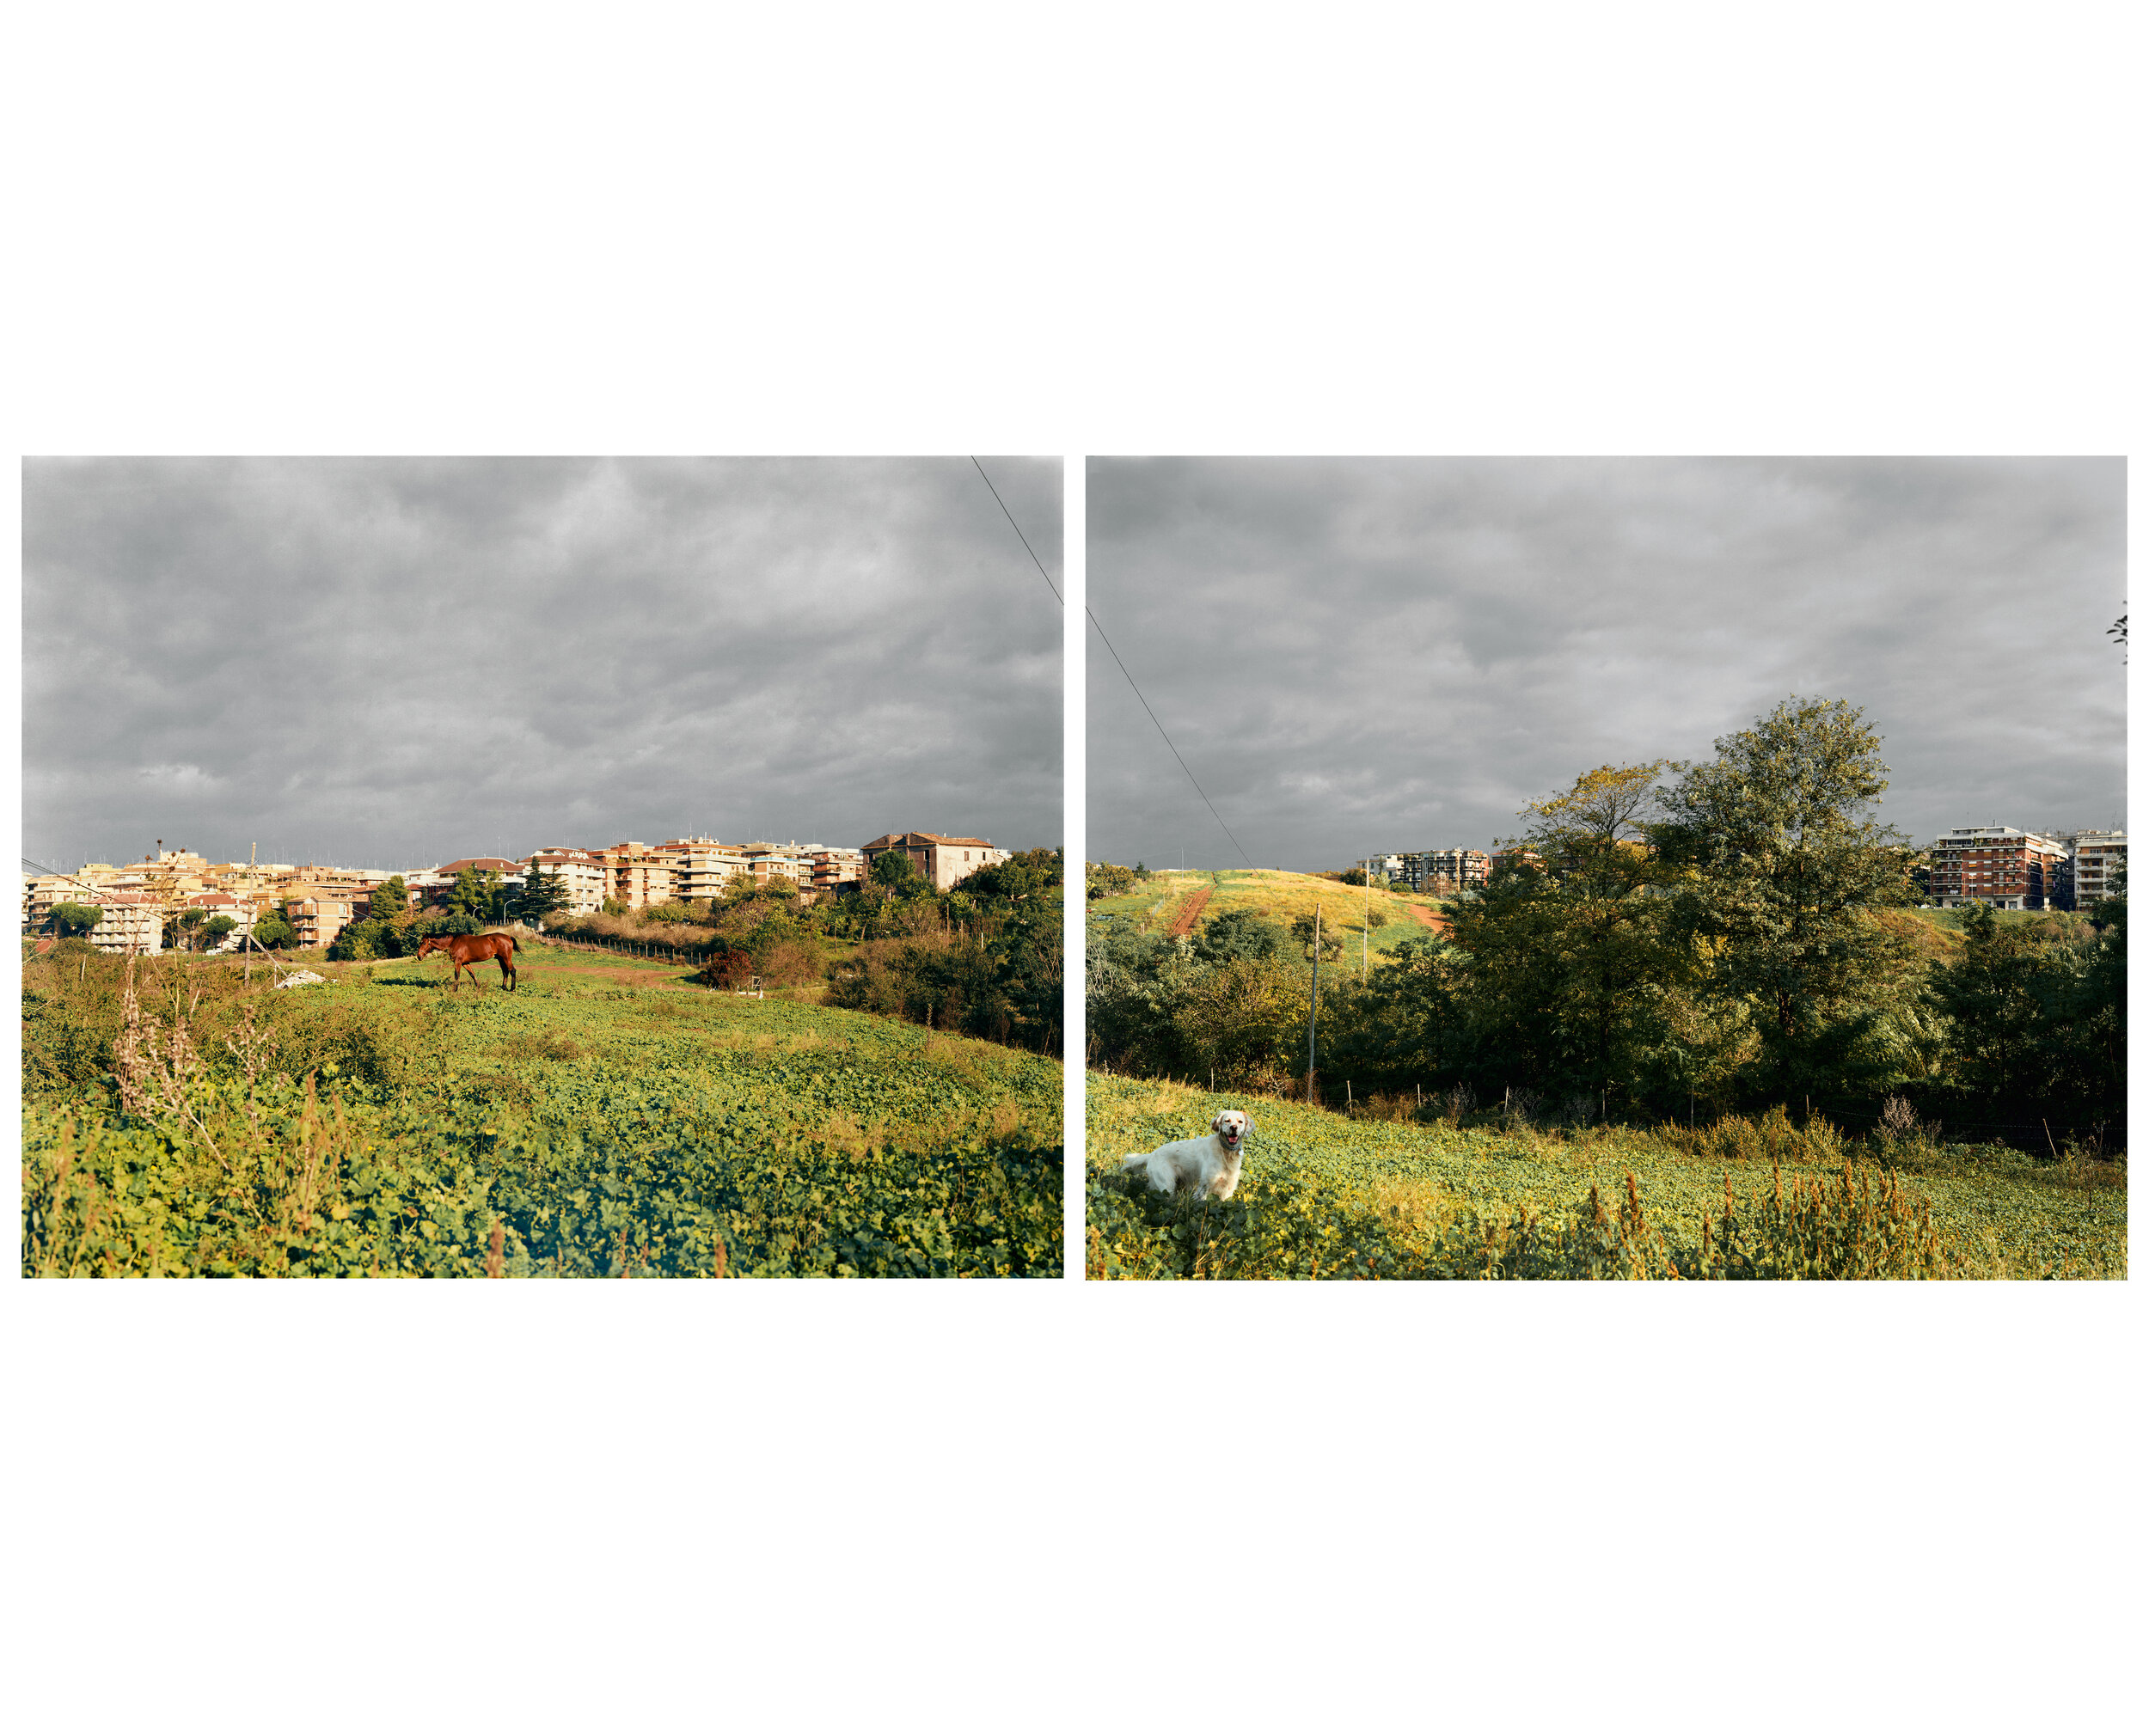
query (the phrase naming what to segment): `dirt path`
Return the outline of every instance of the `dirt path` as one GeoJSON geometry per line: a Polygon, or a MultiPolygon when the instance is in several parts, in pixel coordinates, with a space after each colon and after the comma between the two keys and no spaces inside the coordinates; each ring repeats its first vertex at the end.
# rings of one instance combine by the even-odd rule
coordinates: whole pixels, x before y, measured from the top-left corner
{"type": "Polygon", "coordinates": [[[1175,938],[1191,933],[1211,896],[1211,888],[1204,886],[1195,890],[1188,898],[1166,930],[1167,937],[1175,938]]]}
{"type": "Polygon", "coordinates": [[[1408,904],[1404,907],[1411,916],[1436,932],[1446,933],[1449,924],[1444,916],[1414,904],[1408,904]]]}

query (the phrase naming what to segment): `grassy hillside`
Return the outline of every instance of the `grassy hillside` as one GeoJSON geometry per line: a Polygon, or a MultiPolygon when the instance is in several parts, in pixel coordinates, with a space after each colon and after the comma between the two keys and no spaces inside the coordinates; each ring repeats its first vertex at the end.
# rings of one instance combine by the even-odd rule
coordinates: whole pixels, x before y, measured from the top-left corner
{"type": "Polygon", "coordinates": [[[1320,908],[1324,929],[1343,934],[1346,964],[1360,960],[1368,908],[1387,915],[1386,925],[1370,930],[1368,951],[1375,960],[1392,951],[1403,939],[1430,932],[1423,918],[1439,913],[1442,902],[1430,897],[1350,887],[1316,876],[1272,871],[1237,871],[1218,872],[1162,871],[1127,895],[1093,902],[1088,908],[1091,932],[1112,920],[1163,932],[1187,898],[1204,889],[1209,895],[1199,914],[1202,923],[1233,909],[1246,909],[1286,929],[1299,916],[1320,908]]]}
{"type": "Polygon", "coordinates": [[[223,965],[150,961],[137,970],[136,1054],[129,1069],[123,967],[106,958],[36,963],[25,967],[25,1273],[497,1275],[1053,1275],[1060,1269],[1061,1073],[1056,1060],[779,996],[757,1000],[694,987],[675,967],[532,946],[517,992],[449,993],[444,963],[310,963],[330,984],[275,991],[260,966],[250,992],[223,965]]]}
{"type": "MultiPolygon", "coordinates": [[[[2010,1149],[1902,1142],[1868,1149],[1778,1118],[1699,1130],[1547,1130],[1479,1115],[1463,1123],[1355,1119],[1279,1099],[1217,1097],[1191,1087],[1092,1073],[1087,1077],[1088,1271],[1093,1277],[1470,1276],[1486,1260],[1503,1275],[1626,1275],[1622,1269],[1583,1272],[1548,1250],[1563,1224],[1589,1239],[1593,1188],[1619,1244],[1618,1219],[1632,1176],[1635,1222],[1664,1250],[1704,1246],[1704,1219],[1720,1237],[1728,1174],[1741,1221],[1754,1222],[1773,1190],[1817,1183],[1833,1202],[1843,1195],[1846,1162],[1872,1160],[1850,1185],[1865,1189],[1864,1230],[1874,1247],[1894,1235],[1876,1201],[1883,1184],[1895,1189],[1906,1248],[1923,1220],[1932,1247],[1913,1263],[1938,1276],[2125,1277],[2127,1245],[2124,1166],[2082,1161],[2040,1164],[2010,1149]],[[1255,1120],[1243,1182],[1234,1201],[1205,1208],[1162,1197],[1117,1173],[1121,1156],[1197,1134],[1223,1107],[1246,1107],[1255,1120]],[[1540,1268],[1517,1258],[1534,1246],[1540,1268]]],[[[1843,1228],[1830,1218],[1821,1238],[1843,1228]]]]}

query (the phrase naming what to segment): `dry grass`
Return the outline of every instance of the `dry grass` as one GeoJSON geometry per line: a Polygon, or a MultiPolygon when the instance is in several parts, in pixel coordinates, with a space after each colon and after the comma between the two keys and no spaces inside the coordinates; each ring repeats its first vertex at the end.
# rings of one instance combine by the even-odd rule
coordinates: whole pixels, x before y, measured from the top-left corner
{"type": "Polygon", "coordinates": [[[1454,1220],[1464,1201],[1435,1182],[1420,1177],[1393,1177],[1378,1179],[1365,1190],[1365,1201],[1392,1233],[1408,1241],[1436,1236],[1454,1220]]]}
{"type": "MultiPolygon", "coordinates": [[[[1204,924],[1228,912],[1243,908],[1286,930],[1296,918],[1320,908],[1324,930],[1346,936],[1344,967],[1358,958],[1369,897],[1365,888],[1347,886],[1317,876],[1266,871],[1225,871],[1200,915],[1204,924]]],[[[1430,932],[1411,912],[1411,906],[1431,914],[1438,912],[1438,901],[1412,894],[1397,894],[1376,889],[1370,893],[1370,908],[1387,913],[1387,924],[1370,932],[1370,951],[1376,956],[1392,951],[1402,940],[1430,932]]],[[[1207,873],[1165,871],[1150,883],[1170,909],[1195,888],[1213,885],[1207,873]]]]}

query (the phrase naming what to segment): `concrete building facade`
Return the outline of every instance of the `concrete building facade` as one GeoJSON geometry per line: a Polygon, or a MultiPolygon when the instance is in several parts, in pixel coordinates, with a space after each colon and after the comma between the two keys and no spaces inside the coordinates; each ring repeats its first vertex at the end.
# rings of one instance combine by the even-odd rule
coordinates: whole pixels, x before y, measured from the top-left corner
{"type": "Polygon", "coordinates": [[[711,837],[697,836],[669,840],[658,847],[671,858],[675,897],[681,900],[717,898],[750,871],[743,846],[726,846],[711,837]]]}
{"type": "Polygon", "coordinates": [[[1999,909],[2042,909],[2052,904],[2060,892],[2060,876],[2072,853],[2062,839],[2005,826],[1956,828],[1936,840],[1928,854],[1928,898],[1941,908],[1981,902],[1999,909]]]}
{"type": "Polygon", "coordinates": [[[2118,877],[2127,866],[2127,834],[2122,830],[2085,829],[2059,834],[2069,847],[2068,877],[2072,902],[2066,907],[2086,911],[2099,900],[2114,896],[2119,889],[2118,877]]]}
{"type": "Polygon", "coordinates": [[[980,838],[911,832],[885,834],[864,845],[861,853],[867,863],[867,873],[881,854],[897,850],[903,852],[916,869],[938,889],[945,891],[979,868],[1010,859],[1011,853],[980,838]]]}
{"type": "Polygon", "coordinates": [[[101,920],[84,937],[99,950],[112,954],[132,952],[153,956],[162,952],[163,902],[158,896],[146,892],[108,890],[65,902],[99,905],[102,912],[101,920]]]}
{"type": "Polygon", "coordinates": [[[642,842],[628,840],[597,853],[605,863],[611,884],[609,896],[633,910],[670,902],[675,896],[676,876],[671,855],[642,842]]]}
{"type": "Polygon", "coordinates": [[[608,864],[598,852],[554,846],[534,853],[520,865],[525,875],[538,874],[557,879],[568,899],[560,914],[592,914],[601,911],[605,899],[610,896],[611,877],[608,864]]]}
{"type": "Polygon", "coordinates": [[[863,882],[869,865],[863,850],[814,844],[806,847],[806,853],[811,867],[811,888],[819,895],[835,895],[863,882]]]}

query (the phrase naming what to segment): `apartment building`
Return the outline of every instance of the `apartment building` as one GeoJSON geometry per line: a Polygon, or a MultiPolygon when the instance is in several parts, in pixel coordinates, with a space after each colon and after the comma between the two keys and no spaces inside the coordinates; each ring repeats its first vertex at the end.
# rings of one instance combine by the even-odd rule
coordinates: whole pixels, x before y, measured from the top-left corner
{"type": "Polygon", "coordinates": [[[897,850],[905,853],[915,868],[939,890],[946,890],[977,869],[1009,859],[1012,853],[995,847],[985,839],[916,832],[884,834],[861,847],[868,871],[880,855],[897,850]]]}
{"type": "Polygon", "coordinates": [[[809,854],[793,840],[783,845],[763,841],[748,843],[740,847],[746,861],[747,871],[757,886],[766,886],[772,880],[783,879],[803,889],[811,889],[812,865],[809,854]]]}
{"type": "Polygon", "coordinates": [[[157,896],[144,892],[101,889],[66,902],[98,905],[102,910],[101,920],[84,937],[99,950],[109,953],[159,954],[162,951],[163,902],[157,896]]]}
{"type": "Polygon", "coordinates": [[[2123,830],[2082,829],[2058,834],[2071,850],[2066,875],[2071,902],[2063,908],[2087,910],[2100,899],[2113,896],[2118,889],[2116,877],[2127,866],[2127,834],[2123,830]]]}
{"type": "Polygon", "coordinates": [[[526,874],[541,874],[557,879],[568,897],[563,914],[588,914],[600,912],[607,897],[610,896],[611,877],[609,867],[600,853],[561,847],[550,847],[535,853],[520,865],[526,874]]]}
{"type": "Polygon", "coordinates": [[[667,840],[657,848],[670,858],[673,872],[673,897],[680,900],[719,898],[726,889],[750,871],[743,846],[726,846],[714,838],[698,835],[667,840]]]}
{"type": "Polygon", "coordinates": [[[2061,893],[2060,879],[2072,853],[2060,838],[2003,826],[1958,828],[1936,840],[1929,853],[1928,897],[1932,904],[1945,908],[1981,902],[2002,909],[2042,909],[2061,893]]]}
{"type": "Polygon", "coordinates": [[[867,859],[862,850],[813,844],[805,847],[811,865],[812,889],[817,894],[833,896],[840,893],[848,887],[863,882],[868,871],[867,859]]]}
{"type": "Polygon", "coordinates": [[[34,927],[45,924],[54,904],[65,903],[89,906],[99,904],[104,894],[122,889],[115,884],[116,870],[109,864],[90,863],[77,875],[57,874],[25,877],[25,926],[34,927]]]}
{"type": "Polygon", "coordinates": [[[1421,893],[1450,895],[1482,885],[1490,874],[1494,858],[1486,852],[1466,848],[1395,853],[1372,859],[1360,865],[1370,874],[1379,874],[1421,893]]]}
{"type": "Polygon", "coordinates": [[[294,945],[301,949],[331,945],[345,927],[364,914],[368,901],[345,892],[338,894],[308,887],[308,896],[285,896],[285,908],[296,936],[294,945]]]}
{"type": "Polygon", "coordinates": [[[201,910],[205,920],[218,915],[227,915],[232,918],[236,926],[214,949],[219,951],[229,950],[241,944],[242,936],[256,919],[258,913],[254,905],[230,893],[220,890],[212,890],[191,896],[187,901],[187,908],[201,910]]]}
{"type": "Polygon", "coordinates": [[[609,896],[632,910],[668,902],[675,896],[676,877],[671,855],[639,841],[628,840],[596,853],[605,863],[609,880],[609,896]]]}

